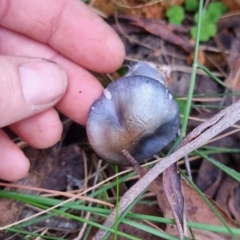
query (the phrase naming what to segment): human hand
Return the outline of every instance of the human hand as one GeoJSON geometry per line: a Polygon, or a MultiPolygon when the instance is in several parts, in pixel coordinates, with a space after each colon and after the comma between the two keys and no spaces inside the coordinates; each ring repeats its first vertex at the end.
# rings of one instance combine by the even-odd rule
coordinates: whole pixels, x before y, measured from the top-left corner
{"type": "MultiPolygon", "coordinates": [[[[124,48],[118,36],[104,22],[79,0],[22,0],[0,1],[0,4],[0,93],[0,127],[8,126],[13,131],[32,146],[38,148],[46,148],[56,143],[61,138],[62,128],[56,109],[80,124],[85,125],[89,109],[95,99],[102,94],[102,86],[86,69],[98,72],[112,72],[120,66],[124,58],[124,48]]],[[[26,175],[29,169],[29,161],[22,152],[8,137],[2,129],[0,129],[0,178],[11,181],[20,179],[26,175]]]]}

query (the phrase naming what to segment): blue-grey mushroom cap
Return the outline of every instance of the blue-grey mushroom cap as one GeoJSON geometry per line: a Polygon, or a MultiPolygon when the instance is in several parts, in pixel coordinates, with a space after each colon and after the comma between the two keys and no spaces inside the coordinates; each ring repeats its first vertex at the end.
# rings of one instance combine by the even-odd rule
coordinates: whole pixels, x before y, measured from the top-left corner
{"type": "Polygon", "coordinates": [[[166,77],[169,73],[170,75],[170,67],[164,66],[161,67],[164,68],[165,68],[166,73],[162,73],[154,64],[145,62],[139,62],[134,65],[134,66],[130,68],[128,72],[125,76],[129,76],[136,75],[146,76],[154,79],[159,81],[165,86],[167,85],[167,81],[166,77]]]}
{"type": "Polygon", "coordinates": [[[87,122],[87,133],[90,144],[96,153],[104,159],[114,163],[128,165],[130,164],[122,153],[122,149],[126,149],[136,160],[141,161],[154,155],[175,138],[179,128],[179,109],[171,94],[166,87],[154,79],[149,77],[134,75],[136,76],[124,77],[119,79],[109,84],[99,99],[94,102],[90,110],[87,122]]]}

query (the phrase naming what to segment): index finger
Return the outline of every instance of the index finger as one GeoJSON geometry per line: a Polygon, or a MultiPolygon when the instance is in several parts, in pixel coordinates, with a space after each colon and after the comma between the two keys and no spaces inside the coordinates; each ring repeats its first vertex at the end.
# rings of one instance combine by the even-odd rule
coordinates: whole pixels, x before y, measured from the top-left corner
{"type": "Polygon", "coordinates": [[[122,63],[125,53],[123,45],[116,33],[99,17],[91,11],[92,10],[79,0],[31,0],[33,1],[25,0],[18,1],[16,0],[10,0],[8,1],[0,1],[0,24],[4,27],[32,38],[40,42],[47,44],[76,63],[91,70],[101,72],[110,72],[116,70],[122,63]]]}

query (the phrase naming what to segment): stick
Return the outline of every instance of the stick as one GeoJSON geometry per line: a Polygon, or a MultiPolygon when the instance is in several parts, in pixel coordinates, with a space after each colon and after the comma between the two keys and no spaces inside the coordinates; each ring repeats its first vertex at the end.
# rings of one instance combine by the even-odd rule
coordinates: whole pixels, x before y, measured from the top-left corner
{"type": "MultiPolygon", "coordinates": [[[[227,108],[221,111],[217,114],[196,128],[184,138],[181,144],[182,147],[177,150],[172,154],[164,158],[157,164],[153,168],[149,170],[147,174],[138,181],[124,194],[119,203],[119,211],[118,215],[120,216],[124,211],[140,194],[143,190],[147,188],[150,183],[156,178],[166,169],[171,165],[187,154],[200,147],[221,132],[231,126],[240,119],[240,100],[239,100],[227,108]]],[[[115,222],[116,210],[115,208],[105,221],[104,226],[111,228],[115,222]]],[[[106,230],[99,229],[93,240],[99,240],[103,238],[106,234],[106,230]]]]}

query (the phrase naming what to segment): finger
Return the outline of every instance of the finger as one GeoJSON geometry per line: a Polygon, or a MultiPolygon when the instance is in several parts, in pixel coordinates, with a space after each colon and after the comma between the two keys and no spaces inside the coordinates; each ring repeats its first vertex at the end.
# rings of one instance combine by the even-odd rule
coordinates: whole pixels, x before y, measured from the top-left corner
{"type": "Polygon", "coordinates": [[[26,175],[28,173],[30,165],[28,160],[21,150],[11,141],[2,129],[0,129],[0,151],[1,155],[0,162],[0,178],[4,180],[10,181],[14,181],[20,179],[26,175]]]}
{"type": "Polygon", "coordinates": [[[56,143],[61,139],[62,131],[62,125],[57,112],[52,108],[48,110],[39,114],[23,120],[19,122],[13,124],[9,126],[11,129],[13,131],[20,137],[30,145],[36,148],[40,148],[41,149],[50,147],[56,143]]]}
{"type": "Polygon", "coordinates": [[[85,125],[86,123],[88,112],[93,102],[101,95],[103,88],[99,81],[93,77],[90,73],[81,67],[60,55],[49,47],[45,45],[28,38],[24,36],[10,31],[2,28],[0,28],[0,53],[6,55],[31,56],[29,57],[37,56],[37,57],[49,59],[58,63],[63,66],[67,73],[68,77],[68,86],[67,91],[57,106],[57,109],[67,116],[75,121],[80,124],[85,125]]]}
{"type": "Polygon", "coordinates": [[[55,105],[63,95],[67,86],[67,78],[65,72],[59,65],[45,60],[22,57],[12,57],[0,56],[0,117],[0,127],[6,126],[41,112],[55,105]]]}
{"type": "Polygon", "coordinates": [[[70,59],[83,66],[89,69],[100,72],[109,72],[113,71],[121,65],[125,54],[123,45],[119,38],[113,30],[99,17],[90,10],[85,4],[78,0],[31,0],[23,0],[19,1],[0,1],[0,12],[1,26],[35,39],[50,46],[70,59]]]}

